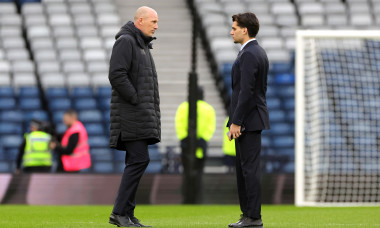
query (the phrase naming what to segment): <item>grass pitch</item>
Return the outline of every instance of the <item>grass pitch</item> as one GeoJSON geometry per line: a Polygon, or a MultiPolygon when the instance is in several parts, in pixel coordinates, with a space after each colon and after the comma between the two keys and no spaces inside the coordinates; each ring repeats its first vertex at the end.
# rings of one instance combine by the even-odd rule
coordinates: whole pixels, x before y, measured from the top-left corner
{"type": "MultiPolygon", "coordinates": [[[[367,228],[380,227],[380,207],[313,208],[308,207],[302,208],[297,208],[293,206],[263,206],[262,211],[264,228],[293,227],[363,227],[367,228]]],[[[0,206],[0,227],[26,227],[30,228],[37,227],[57,227],[61,228],[66,227],[117,227],[108,224],[108,218],[112,209],[112,206],[26,206],[22,205],[16,206],[6,206],[0,206]]],[[[172,206],[156,206],[140,205],[136,208],[135,215],[145,224],[151,225],[156,228],[174,228],[189,227],[226,228],[228,224],[238,220],[240,211],[238,206],[234,205],[219,205],[185,206],[180,205],[172,206]]]]}

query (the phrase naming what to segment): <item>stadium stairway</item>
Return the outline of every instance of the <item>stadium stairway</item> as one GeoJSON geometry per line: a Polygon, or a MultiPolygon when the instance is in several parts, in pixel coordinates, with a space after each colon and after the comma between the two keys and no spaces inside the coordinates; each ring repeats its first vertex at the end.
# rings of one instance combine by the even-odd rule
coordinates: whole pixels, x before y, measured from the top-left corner
{"type": "MultiPolygon", "coordinates": [[[[188,72],[190,71],[191,55],[191,29],[192,23],[190,11],[186,5],[186,1],[170,0],[133,0],[129,1],[121,0],[115,0],[121,18],[124,23],[133,19],[134,12],[139,6],[146,5],[152,7],[158,12],[159,18],[159,28],[156,34],[157,39],[153,43],[153,48],[152,53],[154,57],[157,69],[159,81],[161,101],[162,123],[162,143],[160,143],[161,152],[165,152],[167,147],[174,147],[175,151],[179,154],[179,143],[175,131],[174,121],[176,109],[181,103],[187,99],[187,90],[188,72]]],[[[205,100],[213,106],[216,112],[216,130],[214,135],[209,144],[209,156],[220,157],[223,155],[221,148],[223,137],[223,126],[226,116],[226,112],[208,66],[204,50],[203,50],[199,41],[198,50],[197,68],[199,80],[199,85],[203,86],[205,91],[205,100]]],[[[216,171],[212,167],[208,167],[208,171],[216,171]]]]}

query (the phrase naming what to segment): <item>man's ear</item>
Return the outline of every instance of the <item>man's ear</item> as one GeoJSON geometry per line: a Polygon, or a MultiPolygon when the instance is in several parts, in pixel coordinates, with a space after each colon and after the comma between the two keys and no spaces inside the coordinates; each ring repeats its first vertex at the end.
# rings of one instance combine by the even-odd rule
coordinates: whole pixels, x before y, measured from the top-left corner
{"type": "Polygon", "coordinates": [[[138,21],[141,26],[143,19],[141,16],[138,20],[138,21]]]}

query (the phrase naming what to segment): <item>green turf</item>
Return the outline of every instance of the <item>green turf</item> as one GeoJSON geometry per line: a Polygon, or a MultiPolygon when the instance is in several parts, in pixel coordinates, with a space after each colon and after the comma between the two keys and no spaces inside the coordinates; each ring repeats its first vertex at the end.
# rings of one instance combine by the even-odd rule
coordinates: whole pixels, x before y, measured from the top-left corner
{"type": "MultiPolygon", "coordinates": [[[[348,227],[380,227],[380,207],[324,208],[297,208],[293,206],[263,206],[262,211],[264,227],[268,228],[273,227],[348,227]]],[[[0,227],[29,227],[27,228],[39,227],[114,227],[108,223],[108,217],[112,208],[111,206],[12,206],[4,205],[0,207],[0,227]]],[[[144,223],[152,225],[156,228],[179,227],[227,227],[228,224],[237,220],[239,216],[239,207],[234,205],[214,205],[210,206],[137,206],[135,214],[144,223]]]]}

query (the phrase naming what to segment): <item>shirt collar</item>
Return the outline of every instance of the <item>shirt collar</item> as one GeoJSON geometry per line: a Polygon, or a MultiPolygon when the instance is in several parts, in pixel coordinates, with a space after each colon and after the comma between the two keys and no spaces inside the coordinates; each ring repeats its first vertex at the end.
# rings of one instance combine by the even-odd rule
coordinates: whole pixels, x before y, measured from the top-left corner
{"type": "Polygon", "coordinates": [[[244,50],[242,49],[250,42],[256,40],[254,37],[253,39],[251,39],[246,42],[241,46],[240,50],[244,50]]]}

